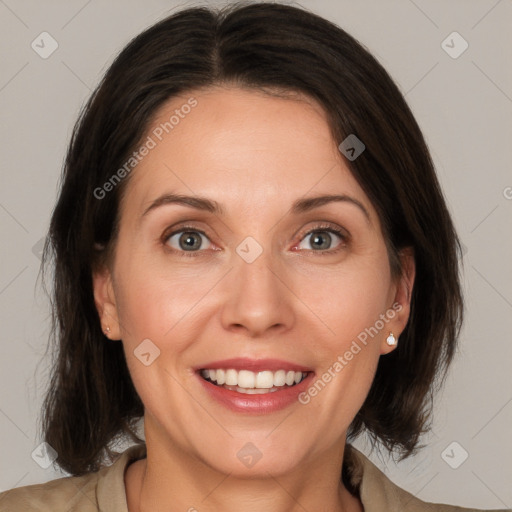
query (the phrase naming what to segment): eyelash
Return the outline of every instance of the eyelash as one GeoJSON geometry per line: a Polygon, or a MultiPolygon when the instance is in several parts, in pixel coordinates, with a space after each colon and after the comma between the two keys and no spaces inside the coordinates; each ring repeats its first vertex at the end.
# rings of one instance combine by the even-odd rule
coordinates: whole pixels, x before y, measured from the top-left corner
{"type": "MultiPolygon", "coordinates": [[[[299,243],[307,236],[317,232],[325,232],[332,233],[338,236],[341,240],[339,247],[335,249],[321,250],[317,251],[311,250],[308,251],[317,256],[322,256],[335,254],[344,249],[349,239],[348,234],[343,231],[328,224],[320,224],[301,235],[299,243]]],[[[162,242],[169,250],[175,254],[177,253],[181,256],[186,257],[196,257],[200,255],[202,251],[185,251],[173,249],[168,246],[168,242],[171,237],[177,234],[189,231],[191,232],[198,233],[209,239],[205,232],[192,226],[182,226],[178,229],[168,234],[166,232],[162,238],[162,242]]]]}

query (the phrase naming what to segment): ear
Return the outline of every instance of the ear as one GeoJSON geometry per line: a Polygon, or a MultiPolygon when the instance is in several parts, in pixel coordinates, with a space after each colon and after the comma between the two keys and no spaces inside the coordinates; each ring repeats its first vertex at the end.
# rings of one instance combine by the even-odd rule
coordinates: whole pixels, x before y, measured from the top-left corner
{"type": "Polygon", "coordinates": [[[388,323],[383,333],[381,345],[381,354],[387,354],[396,348],[396,346],[391,346],[387,344],[386,340],[391,332],[398,341],[400,335],[406,327],[410,314],[412,295],[416,271],[414,252],[413,247],[406,247],[399,252],[399,256],[402,269],[401,275],[397,278],[396,287],[393,303],[389,311],[394,311],[394,316],[388,323]]]}
{"type": "Polygon", "coordinates": [[[95,304],[98,312],[102,329],[107,337],[114,340],[118,340],[121,338],[117,307],[113,285],[111,272],[105,266],[100,270],[93,271],[93,288],[95,304]]]}

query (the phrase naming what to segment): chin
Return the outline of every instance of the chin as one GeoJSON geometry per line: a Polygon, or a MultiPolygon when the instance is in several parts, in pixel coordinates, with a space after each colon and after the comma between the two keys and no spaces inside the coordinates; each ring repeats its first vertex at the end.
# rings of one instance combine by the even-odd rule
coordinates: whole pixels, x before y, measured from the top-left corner
{"type": "Polygon", "coordinates": [[[299,440],[295,443],[288,436],[288,440],[277,442],[268,438],[268,430],[259,436],[252,435],[246,440],[232,438],[223,445],[219,444],[218,440],[212,440],[217,446],[215,452],[203,451],[201,457],[206,464],[216,471],[238,478],[267,478],[271,475],[275,477],[292,472],[300,466],[305,456],[297,447],[303,444],[299,440]]]}

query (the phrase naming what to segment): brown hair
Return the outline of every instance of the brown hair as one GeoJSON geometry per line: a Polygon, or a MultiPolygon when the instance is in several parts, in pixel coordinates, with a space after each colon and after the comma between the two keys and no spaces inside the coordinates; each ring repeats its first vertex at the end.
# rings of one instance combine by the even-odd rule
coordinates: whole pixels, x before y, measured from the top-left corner
{"type": "Polygon", "coordinates": [[[405,247],[413,247],[417,271],[409,321],[396,350],[381,358],[371,390],[349,429],[349,439],[365,430],[374,441],[380,441],[388,450],[398,449],[404,457],[412,453],[429,422],[433,390],[443,379],[454,354],[462,316],[462,301],[458,270],[460,247],[424,138],[399,89],[376,59],[352,37],[331,22],[300,8],[273,3],[260,3],[245,5],[236,4],[223,9],[191,8],[175,13],[141,33],[121,51],[82,110],[71,139],[63,171],[61,191],[53,214],[43,256],[43,270],[53,260],[53,338],[55,342],[55,361],[43,408],[42,425],[45,440],[58,452],[57,464],[75,476],[100,469],[106,454],[113,458],[112,441],[128,436],[139,443],[134,424],[144,413],[143,405],[131,382],[121,342],[108,342],[101,329],[93,297],[92,272],[103,256],[94,249],[99,244],[108,253],[115,243],[120,198],[129,176],[100,200],[95,192],[121,167],[140,142],[158,108],[169,99],[186,91],[226,83],[241,87],[305,93],[326,109],[334,140],[340,142],[353,133],[367,146],[363,154],[347,165],[379,213],[394,275],[400,272],[399,251],[405,247]]]}

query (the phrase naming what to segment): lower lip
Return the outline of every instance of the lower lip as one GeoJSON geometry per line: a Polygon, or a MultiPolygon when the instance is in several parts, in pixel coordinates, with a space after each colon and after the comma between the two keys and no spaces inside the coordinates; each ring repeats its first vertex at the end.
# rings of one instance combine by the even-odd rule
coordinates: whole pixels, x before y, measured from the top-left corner
{"type": "Polygon", "coordinates": [[[206,391],[218,402],[233,411],[260,414],[269,413],[284,409],[294,403],[298,403],[298,395],[309,387],[315,373],[311,372],[300,383],[293,386],[285,386],[280,390],[263,394],[249,394],[241,393],[218,386],[204,379],[197,372],[197,376],[206,391]]]}

